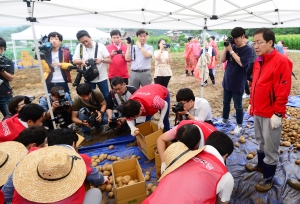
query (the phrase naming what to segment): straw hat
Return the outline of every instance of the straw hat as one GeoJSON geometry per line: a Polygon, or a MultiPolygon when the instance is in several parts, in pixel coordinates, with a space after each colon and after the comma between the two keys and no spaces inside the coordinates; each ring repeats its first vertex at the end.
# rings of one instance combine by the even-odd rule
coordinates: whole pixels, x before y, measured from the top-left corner
{"type": "Polygon", "coordinates": [[[28,151],[26,147],[22,144],[18,142],[12,141],[7,141],[9,142],[4,142],[0,143],[0,186],[4,185],[8,179],[9,175],[12,173],[15,168],[17,163],[26,155],[28,151]]]}
{"type": "Polygon", "coordinates": [[[61,146],[52,146],[39,149],[28,154],[18,165],[14,172],[13,181],[16,191],[24,198],[30,201],[40,203],[50,203],[60,201],[71,196],[73,194],[82,186],[86,177],[86,172],[87,172],[85,163],[81,156],[73,150],[69,148],[61,146]]]}
{"type": "Polygon", "coordinates": [[[159,181],[167,175],[175,170],[181,166],[195,156],[205,149],[205,146],[199,149],[195,150],[190,150],[184,143],[180,142],[175,142],[168,147],[164,153],[164,156],[167,168],[166,169],[163,173],[158,181],[159,181]]]}

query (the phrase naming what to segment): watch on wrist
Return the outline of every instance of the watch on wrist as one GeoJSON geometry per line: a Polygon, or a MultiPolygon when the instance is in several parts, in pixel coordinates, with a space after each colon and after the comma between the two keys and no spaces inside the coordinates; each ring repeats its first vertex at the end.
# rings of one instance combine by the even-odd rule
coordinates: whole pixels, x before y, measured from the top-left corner
{"type": "Polygon", "coordinates": [[[189,113],[188,111],[185,115],[186,119],[187,117],[188,119],[189,113]]]}
{"type": "Polygon", "coordinates": [[[140,46],[137,48],[141,49],[141,46],[140,46]]]}
{"type": "Polygon", "coordinates": [[[282,114],[277,113],[273,113],[277,116],[280,117],[282,117],[282,114]]]}
{"type": "Polygon", "coordinates": [[[233,51],[231,51],[230,54],[231,55],[235,52],[233,51]]]}
{"type": "Polygon", "coordinates": [[[104,113],[104,112],[100,110],[99,112],[100,112],[103,117],[104,113]]]}
{"type": "Polygon", "coordinates": [[[101,62],[104,63],[104,59],[102,59],[101,62]]]}

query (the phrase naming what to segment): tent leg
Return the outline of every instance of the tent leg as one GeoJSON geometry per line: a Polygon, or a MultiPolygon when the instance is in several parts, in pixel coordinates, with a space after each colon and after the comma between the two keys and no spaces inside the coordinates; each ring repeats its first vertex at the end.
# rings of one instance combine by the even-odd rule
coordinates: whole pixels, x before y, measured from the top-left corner
{"type": "Polygon", "coordinates": [[[17,58],[15,44],[15,40],[12,40],[13,50],[14,57],[14,61],[16,66],[15,69],[17,69],[17,58]]]}

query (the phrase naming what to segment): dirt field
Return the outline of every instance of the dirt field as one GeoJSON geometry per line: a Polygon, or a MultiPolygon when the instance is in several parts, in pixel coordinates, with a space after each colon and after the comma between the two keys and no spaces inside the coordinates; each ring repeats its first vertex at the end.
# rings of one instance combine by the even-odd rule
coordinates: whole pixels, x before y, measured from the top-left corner
{"type": "MultiPolygon", "coordinates": [[[[30,68],[32,69],[15,70],[15,78],[11,84],[13,89],[14,95],[35,95],[36,97],[35,103],[38,103],[38,98],[45,93],[41,79],[40,70],[37,68],[30,68]]],[[[171,103],[175,103],[175,96],[177,91],[181,88],[187,87],[193,89],[195,96],[200,96],[200,84],[198,80],[194,77],[190,76],[186,77],[184,70],[184,62],[182,57],[182,53],[172,53],[173,61],[171,65],[173,73],[173,77],[171,79],[168,87],[170,92],[171,98],[171,103]]],[[[203,88],[203,98],[207,99],[211,106],[214,117],[220,117],[222,113],[222,91],[223,93],[222,83],[224,72],[221,68],[217,68],[216,75],[216,86],[212,86],[210,79],[209,80],[209,85],[203,88]]],[[[300,53],[289,53],[289,56],[294,65],[293,71],[299,79],[299,80],[295,80],[295,78],[292,78],[292,86],[291,95],[299,95],[300,93],[300,53]]],[[[113,136],[114,135],[108,134],[104,135],[94,138],[93,143],[97,141],[101,141],[113,136]]],[[[71,95],[73,98],[76,94],[75,88],[70,84],[69,85],[71,91],[71,95]]],[[[171,110],[170,115],[171,126],[173,125],[175,115],[171,110]]],[[[243,106],[246,111],[248,104],[248,99],[243,99],[243,106]]],[[[74,80],[77,73],[76,71],[72,71],[72,79],[74,80]]],[[[152,77],[153,75],[154,67],[154,63],[152,61],[152,77]]],[[[234,112],[233,104],[231,108],[231,113],[235,113],[234,112]]],[[[158,115],[154,115],[154,120],[158,118],[158,115]]],[[[87,145],[91,143],[83,143],[83,145],[87,145]]]]}

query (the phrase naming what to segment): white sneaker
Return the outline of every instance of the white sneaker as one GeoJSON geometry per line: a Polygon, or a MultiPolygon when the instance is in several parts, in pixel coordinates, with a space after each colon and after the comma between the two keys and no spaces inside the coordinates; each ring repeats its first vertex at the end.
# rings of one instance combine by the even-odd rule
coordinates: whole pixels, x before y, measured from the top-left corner
{"type": "Polygon", "coordinates": [[[234,132],[235,134],[239,134],[242,130],[242,126],[236,125],[236,128],[235,126],[234,132]]]}
{"type": "Polygon", "coordinates": [[[250,98],[250,95],[244,94],[242,98],[250,98]]]}
{"type": "Polygon", "coordinates": [[[215,125],[218,125],[225,126],[227,123],[224,122],[223,119],[221,119],[212,123],[215,125]]]}

